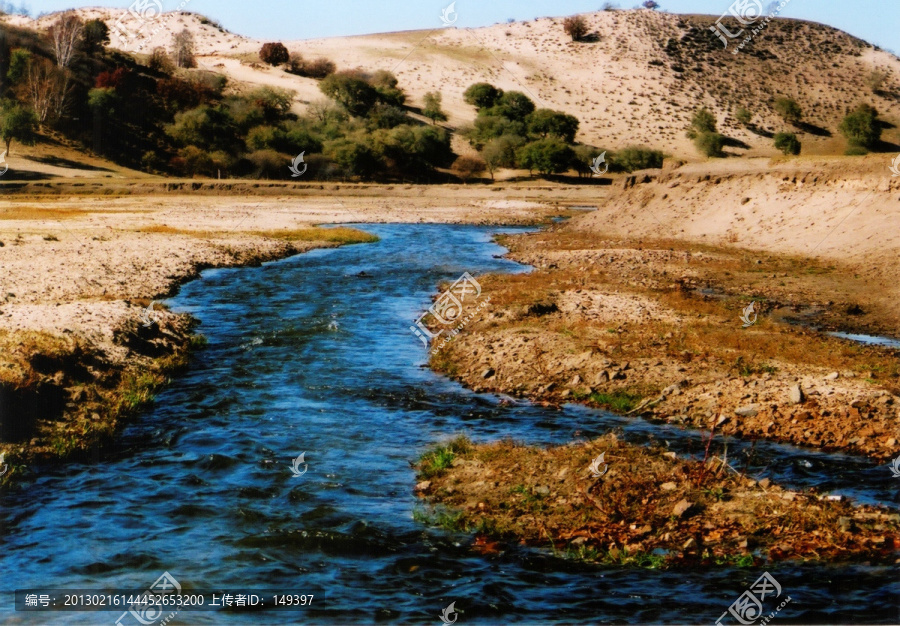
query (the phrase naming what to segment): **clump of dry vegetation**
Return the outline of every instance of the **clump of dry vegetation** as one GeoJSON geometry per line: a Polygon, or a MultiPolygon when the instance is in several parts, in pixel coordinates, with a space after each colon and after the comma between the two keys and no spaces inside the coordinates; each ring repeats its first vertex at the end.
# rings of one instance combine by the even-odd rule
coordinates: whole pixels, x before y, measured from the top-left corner
{"type": "Polygon", "coordinates": [[[416,515],[420,520],[452,529],[477,532],[472,549],[498,551],[505,540],[541,546],[582,560],[656,568],[682,564],[719,565],[723,564],[754,565],[783,559],[836,560],[863,559],[892,562],[900,545],[900,516],[874,507],[854,507],[850,503],[825,499],[813,493],[798,493],[743,476],[721,458],[711,456],[703,462],[683,459],[661,447],[635,446],[622,442],[613,433],[587,443],[541,449],[508,442],[474,445],[462,438],[427,452],[417,465],[420,480],[416,492],[430,504],[416,515]],[[600,478],[589,469],[601,453],[600,478]]]}

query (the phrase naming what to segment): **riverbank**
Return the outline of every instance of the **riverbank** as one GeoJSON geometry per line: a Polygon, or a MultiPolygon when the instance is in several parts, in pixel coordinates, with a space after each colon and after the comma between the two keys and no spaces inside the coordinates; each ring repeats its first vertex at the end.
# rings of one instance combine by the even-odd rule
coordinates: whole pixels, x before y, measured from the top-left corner
{"type": "Polygon", "coordinates": [[[720,455],[711,455],[703,462],[681,458],[661,446],[636,446],[622,442],[612,433],[591,441],[544,449],[504,442],[476,446],[461,438],[428,452],[419,462],[417,493],[427,504],[418,518],[450,530],[476,532],[472,550],[488,553],[502,552],[508,541],[546,548],[568,558],[598,563],[656,568],[690,565],[716,565],[759,566],[779,560],[895,562],[900,540],[900,515],[877,507],[857,506],[818,494],[792,491],[744,476],[720,455]]]}
{"type": "Polygon", "coordinates": [[[541,223],[565,210],[530,201],[496,200],[492,197],[468,198],[454,209],[438,209],[444,192],[431,196],[428,191],[391,201],[391,192],[385,190],[379,201],[367,195],[299,199],[295,197],[253,198],[183,196],[103,198],[8,196],[0,207],[0,394],[0,452],[8,469],[0,481],[18,481],[36,464],[96,456],[128,417],[152,400],[153,393],[187,362],[197,343],[189,316],[171,314],[153,301],[170,295],[205,268],[253,265],[318,248],[371,241],[367,234],[355,228],[319,229],[314,224],[356,222],[541,223]]]}

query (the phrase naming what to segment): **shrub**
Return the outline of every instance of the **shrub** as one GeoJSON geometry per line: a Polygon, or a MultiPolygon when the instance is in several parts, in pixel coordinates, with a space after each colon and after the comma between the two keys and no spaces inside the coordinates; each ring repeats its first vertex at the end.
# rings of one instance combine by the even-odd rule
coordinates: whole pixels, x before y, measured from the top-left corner
{"type": "Polygon", "coordinates": [[[889,73],[881,70],[874,70],[867,75],[865,80],[866,84],[874,94],[879,94],[883,88],[884,84],[889,77],[889,73]]]}
{"type": "Polygon", "coordinates": [[[775,100],[774,107],[775,111],[780,115],[785,122],[795,125],[799,123],[802,119],[802,110],[797,102],[791,98],[781,97],[775,100]]]}
{"type": "Polygon", "coordinates": [[[475,83],[465,90],[464,95],[465,102],[476,107],[478,110],[490,108],[495,106],[503,95],[503,90],[499,89],[488,83],[475,83]]]}
{"type": "Polygon", "coordinates": [[[323,94],[341,104],[351,115],[363,117],[369,113],[378,100],[379,95],[375,88],[364,80],[355,76],[350,72],[341,72],[329,76],[320,82],[319,87],[323,94]]]}
{"type": "Polygon", "coordinates": [[[175,63],[163,47],[155,47],[152,51],[148,59],[147,65],[151,70],[167,74],[172,74],[176,68],[175,63]]]}
{"type": "Polygon", "coordinates": [[[706,157],[718,157],[722,155],[722,151],[725,139],[723,135],[715,132],[704,132],[698,134],[695,138],[695,145],[706,157]]]}
{"type": "Polygon", "coordinates": [[[385,70],[379,70],[370,78],[364,75],[358,76],[373,86],[377,92],[379,98],[382,102],[396,106],[402,106],[406,100],[406,96],[401,89],[398,88],[398,80],[394,74],[385,70]]]}
{"type": "Polygon", "coordinates": [[[95,87],[100,88],[117,88],[122,82],[126,76],[127,70],[121,67],[111,72],[107,71],[102,72],[95,78],[95,87]]]}
{"type": "Polygon", "coordinates": [[[173,37],[174,62],[177,67],[184,68],[191,68],[196,67],[196,63],[194,49],[194,37],[190,30],[185,28],[173,37]]]}
{"type": "Polygon", "coordinates": [[[335,73],[336,71],[336,65],[330,60],[324,58],[320,58],[307,62],[304,66],[305,76],[316,79],[323,79],[335,73]]]}
{"type": "Polygon", "coordinates": [[[516,135],[504,135],[497,138],[490,140],[484,147],[480,154],[493,181],[494,173],[497,169],[504,168],[514,168],[517,164],[516,158],[517,150],[522,147],[526,141],[523,137],[516,135]]]}
{"type": "Polygon", "coordinates": [[[532,172],[536,170],[543,175],[562,173],[568,170],[574,157],[574,150],[558,139],[551,138],[536,141],[525,145],[519,150],[517,155],[520,166],[532,172]]]}
{"type": "Polygon", "coordinates": [[[846,137],[852,146],[859,146],[870,149],[877,145],[881,137],[882,129],[877,120],[878,111],[868,104],[862,104],[844,118],[839,127],[840,132],[846,137]]]}
{"type": "Polygon", "coordinates": [[[717,133],[717,121],[713,113],[704,107],[695,112],[691,120],[691,124],[688,133],[689,138],[694,139],[699,135],[705,133],[717,133]]]}
{"type": "Polygon", "coordinates": [[[33,111],[16,104],[4,106],[0,114],[0,138],[5,144],[8,155],[13,141],[18,141],[25,145],[33,145],[36,140],[36,132],[38,124],[37,117],[33,111]]]}
{"type": "Polygon", "coordinates": [[[774,147],[786,155],[799,155],[801,151],[801,144],[794,133],[789,133],[779,132],[774,137],[774,147]]]}
{"type": "Polygon", "coordinates": [[[565,33],[571,37],[572,41],[581,41],[588,33],[589,28],[585,19],[581,16],[572,16],[567,18],[563,22],[563,26],[565,33]]]}
{"type": "Polygon", "coordinates": [[[659,3],[654,0],[646,0],[643,4],[642,6],[647,9],[655,10],[659,8],[660,7],[659,3]]]}
{"type": "Polygon", "coordinates": [[[432,124],[438,121],[445,121],[448,119],[441,106],[442,102],[442,94],[439,92],[427,92],[424,97],[424,105],[422,113],[424,116],[432,120],[432,124]]]}
{"type": "Polygon", "coordinates": [[[869,154],[869,150],[861,146],[856,146],[854,145],[847,148],[844,154],[848,156],[864,156],[869,154]]]}
{"type": "Polygon", "coordinates": [[[105,22],[99,19],[93,19],[84,23],[81,35],[81,45],[84,51],[87,55],[91,56],[104,51],[106,46],[110,43],[109,29],[105,22]]]}
{"type": "Polygon", "coordinates": [[[460,156],[453,164],[451,168],[456,175],[464,181],[467,181],[473,177],[483,173],[486,169],[486,163],[480,157],[466,156],[460,156]]]}
{"type": "Polygon", "coordinates": [[[738,108],[735,114],[736,118],[739,123],[744,126],[749,126],[752,120],[752,113],[745,108],[738,108]]]}
{"type": "Polygon", "coordinates": [[[259,56],[262,61],[270,65],[275,66],[286,64],[290,59],[290,55],[286,47],[279,41],[274,43],[265,43],[260,50],[259,56]]]}
{"type": "Polygon", "coordinates": [[[645,169],[658,169],[662,168],[664,158],[664,154],[660,151],[640,146],[632,146],[616,152],[610,159],[611,166],[629,172],[645,169]]]}
{"type": "Polygon", "coordinates": [[[293,157],[270,150],[259,150],[248,154],[246,158],[253,164],[254,169],[253,176],[257,178],[275,179],[284,178],[289,174],[289,167],[292,162],[293,157]]]}
{"type": "Polygon", "coordinates": [[[9,62],[9,67],[7,73],[7,77],[11,83],[15,84],[25,77],[31,62],[32,54],[29,50],[21,48],[17,48],[12,50],[9,62]]]}
{"type": "Polygon", "coordinates": [[[574,116],[548,109],[537,109],[529,116],[528,129],[532,134],[543,138],[554,136],[568,143],[573,143],[579,127],[579,120],[574,116]]]}

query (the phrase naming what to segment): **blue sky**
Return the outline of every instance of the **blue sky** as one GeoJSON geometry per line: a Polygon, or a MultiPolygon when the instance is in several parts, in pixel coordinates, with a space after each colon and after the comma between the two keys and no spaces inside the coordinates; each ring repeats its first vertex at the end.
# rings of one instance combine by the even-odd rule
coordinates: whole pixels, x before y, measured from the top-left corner
{"type": "MultiPolygon", "coordinates": [[[[301,39],[440,27],[440,12],[451,0],[336,0],[319,2],[288,0],[188,0],[185,10],[201,13],[219,20],[226,28],[236,33],[262,39],[301,39]]],[[[900,3],[896,0],[790,0],[781,15],[828,24],[894,52],[900,52],[900,3]]],[[[521,20],[545,16],[556,16],[599,10],[604,0],[455,0],[459,27],[477,27],[505,21],[509,18],[521,20]]],[[[695,13],[722,15],[731,5],[731,0],[658,0],[663,9],[673,13],[695,13]]],[[[24,0],[24,4],[35,14],[80,6],[129,7],[131,0],[97,0],[83,3],[71,0],[24,0]]],[[[184,0],[160,0],[165,10],[176,10],[184,0]]],[[[635,7],[639,0],[615,0],[623,8],[635,7]]],[[[765,7],[770,0],[761,0],[765,7]]],[[[23,0],[15,0],[14,4],[19,5],[23,0]]]]}

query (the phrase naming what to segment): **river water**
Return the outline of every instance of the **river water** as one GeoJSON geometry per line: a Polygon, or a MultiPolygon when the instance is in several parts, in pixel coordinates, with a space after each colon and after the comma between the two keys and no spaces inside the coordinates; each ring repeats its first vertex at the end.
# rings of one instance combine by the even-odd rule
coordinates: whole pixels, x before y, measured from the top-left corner
{"type": "MultiPolygon", "coordinates": [[[[121,613],[14,613],[11,592],[25,588],[145,589],[166,570],[185,587],[200,589],[279,589],[314,595],[311,606],[295,612],[180,612],[171,623],[439,623],[442,610],[454,601],[459,624],[558,623],[712,623],[763,573],[759,568],[657,571],[575,564],[546,550],[510,546],[498,555],[479,555],[470,549],[471,538],[415,522],[414,472],[410,465],[428,446],[463,432],[478,442],[506,437],[536,444],[565,443],[619,429],[627,440],[665,442],[678,453],[702,455],[702,433],[572,406],[556,410],[471,392],[425,368],[426,349],[408,328],[428,303],[437,283],[471,273],[528,271],[496,256],[504,251],[491,241],[496,228],[435,225],[365,225],[381,242],[312,252],[258,267],[206,271],[168,303],[174,310],[193,313],[209,343],[185,374],[159,395],[155,406],[120,434],[113,455],[98,462],[42,469],[26,488],[2,496],[0,516],[0,618],[6,623],[114,624],[121,613]],[[303,452],[305,475],[294,477],[290,464],[303,452]]],[[[789,623],[898,623],[900,583],[897,568],[866,565],[781,564],[768,569],[792,600],[773,621],[789,623]]],[[[758,443],[749,474],[897,507],[900,490],[887,468],[859,458],[758,443]]],[[[736,458],[747,445],[732,440],[728,452],[736,458]]]]}

